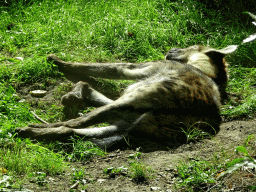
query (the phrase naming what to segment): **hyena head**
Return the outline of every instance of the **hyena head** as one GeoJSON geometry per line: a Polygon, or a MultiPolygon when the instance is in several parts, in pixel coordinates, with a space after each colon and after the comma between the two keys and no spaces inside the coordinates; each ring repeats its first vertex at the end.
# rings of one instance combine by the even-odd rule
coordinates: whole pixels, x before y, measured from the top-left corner
{"type": "Polygon", "coordinates": [[[166,55],[166,60],[172,60],[177,61],[184,64],[190,65],[198,69],[204,73],[206,75],[212,78],[215,82],[218,85],[222,100],[223,99],[227,98],[226,89],[228,77],[228,70],[227,72],[228,63],[224,60],[225,55],[232,53],[237,49],[237,45],[232,45],[225,48],[219,50],[208,47],[206,47],[198,45],[194,45],[187,48],[182,49],[176,48],[169,50],[167,54],[166,55]]]}

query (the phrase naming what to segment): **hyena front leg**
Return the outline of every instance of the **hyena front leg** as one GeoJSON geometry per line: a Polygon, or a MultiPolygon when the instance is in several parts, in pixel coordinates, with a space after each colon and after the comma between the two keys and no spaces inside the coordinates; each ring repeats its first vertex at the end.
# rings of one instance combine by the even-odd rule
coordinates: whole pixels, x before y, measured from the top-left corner
{"type": "MultiPolygon", "coordinates": [[[[60,60],[57,56],[53,55],[49,55],[46,60],[58,66],[59,71],[63,72],[67,78],[73,82],[83,81],[87,81],[89,77],[93,77],[111,79],[119,79],[134,80],[143,79],[159,71],[163,67],[155,64],[157,62],[149,62],[140,64],[126,63],[77,63],[67,62],[60,60]]],[[[171,61],[159,61],[159,65],[163,65],[171,61]]]]}

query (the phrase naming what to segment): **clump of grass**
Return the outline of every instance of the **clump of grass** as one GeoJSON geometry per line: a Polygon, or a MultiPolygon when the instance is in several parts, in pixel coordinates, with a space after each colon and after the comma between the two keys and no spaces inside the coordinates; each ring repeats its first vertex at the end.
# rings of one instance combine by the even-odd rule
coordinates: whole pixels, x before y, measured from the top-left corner
{"type": "Polygon", "coordinates": [[[0,86],[0,121],[1,127],[0,134],[0,138],[4,138],[10,134],[15,126],[19,126],[24,125],[25,122],[29,121],[33,121],[33,117],[31,113],[29,111],[29,107],[26,103],[21,100],[14,89],[11,85],[5,84],[5,86],[0,86]]]}
{"type": "Polygon", "coordinates": [[[85,141],[84,138],[81,138],[77,136],[76,138],[73,138],[69,141],[71,141],[72,148],[72,152],[71,154],[67,154],[67,159],[70,161],[85,161],[90,159],[96,156],[104,156],[105,153],[98,147],[94,144],[89,141],[85,141]]]}
{"type": "MultiPolygon", "coordinates": [[[[194,123],[194,124],[189,127],[185,127],[187,126],[184,124],[180,124],[185,128],[180,127],[185,135],[186,137],[186,143],[200,139],[202,139],[206,137],[210,137],[211,135],[212,134],[203,131],[199,128],[200,126],[200,124],[206,124],[209,126],[207,123],[199,121],[199,122],[194,123]]],[[[213,127],[210,127],[214,130],[215,134],[216,132],[213,127]]]]}
{"type": "Polygon", "coordinates": [[[38,102],[37,105],[35,112],[38,116],[44,120],[49,123],[54,123],[54,122],[63,120],[64,116],[62,111],[63,107],[62,105],[61,107],[59,103],[54,104],[50,103],[38,102]]]}
{"type": "Polygon", "coordinates": [[[52,175],[63,172],[65,169],[66,164],[62,161],[65,160],[59,155],[55,153],[48,149],[36,144],[31,143],[31,141],[27,139],[23,141],[20,138],[15,140],[11,140],[5,143],[1,143],[2,145],[0,152],[1,166],[7,169],[9,173],[15,173],[16,175],[27,174],[33,172],[44,172],[50,175],[52,175]]]}
{"type": "Polygon", "coordinates": [[[151,175],[154,171],[152,169],[141,162],[141,152],[139,152],[140,148],[137,148],[135,153],[128,156],[129,158],[130,167],[129,169],[130,175],[133,180],[134,181],[138,183],[142,183],[146,181],[152,177],[152,175],[151,175]]]}
{"type": "Polygon", "coordinates": [[[213,174],[214,172],[215,174],[216,170],[209,162],[205,161],[194,161],[187,164],[188,163],[180,163],[177,167],[178,175],[179,179],[178,184],[179,182],[178,187],[186,186],[186,188],[196,191],[204,189],[205,190],[208,186],[206,185],[211,184],[212,184],[216,182],[213,174]]]}
{"type": "Polygon", "coordinates": [[[40,82],[48,84],[49,82],[49,78],[52,77],[56,78],[61,77],[60,73],[58,72],[57,68],[47,63],[45,59],[40,58],[36,57],[37,58],[29,58],[24,61],[14,60],[9,64],[8,60],[2,60],[1,63],[2,63],[0,69],[0,81],[10,84],[16,89],[22,86],[33,83],[40,82]]]}
{"type": "Polygon", "coordinates": [[[151,178],[151,174],[153,173],[153,170],[142,163],[140,162],[134,162],[130,164],[131,170],[131,178],[136,182],[140,183],[144,182],[148,179],[151,178]]]}

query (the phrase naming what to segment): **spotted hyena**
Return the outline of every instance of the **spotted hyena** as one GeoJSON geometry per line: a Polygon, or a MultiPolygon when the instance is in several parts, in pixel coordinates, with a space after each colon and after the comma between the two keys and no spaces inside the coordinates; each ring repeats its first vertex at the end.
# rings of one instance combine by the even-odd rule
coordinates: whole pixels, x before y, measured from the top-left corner
{"type": "Polygon", "coordinates": [[[166,55],[166,60],[138,64],[128,63],[98,63],[94,64],[82,63],[73,63],[60,60],[56,55],[48,55],[48,61],[58,66],[59,70],[65,74],[68,79],[77,82],[74,89],[62,97],[62,104],[67,106],[75,103],[88,104],[99,107],[94,110],[81,117],[62,122],[50,124],[41,124],[31,125],[25,128],[18,128],[17,130],[20,136],[49,140],[57,140],[67,136],[75,135],[84,136],[92,141],[101,147],[108,147],[121,140],[131,132],[135,132],[141,133],[158,138],[171,138],[172,134],[172,130],[180,129],[181,124],[189,127],[198,122],[202,122],[199,127],[210,132],[217,132],[221,121],[220,114],[221,99],[226,97],[227,73],[227,64],[224,58],[226,54],[230,54],[236,50],[237,46],[229,46],[220,50],[202,46],[196,45],[183,49],[175,48],[170,50],[166,55]],[[120,79],[137,80],[138,82],[128,87],[120,97],[115,101],[108,98],[91,87],[88,83],[84,82],[89,76],[111,79],[120,79]],[[87,127],[104,122],[113,123],[109,126],[89,129],[87,127]]]}

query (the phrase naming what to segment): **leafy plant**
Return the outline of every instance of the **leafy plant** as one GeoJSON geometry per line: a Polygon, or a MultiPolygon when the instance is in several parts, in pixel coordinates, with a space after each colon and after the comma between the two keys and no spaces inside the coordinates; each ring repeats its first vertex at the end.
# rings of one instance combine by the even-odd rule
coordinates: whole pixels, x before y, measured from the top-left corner
{"type": "Polygon", "coordinates": [[[247,147],[252,140],[253,139],[256,137],[254,135],[250,135],[245,139],[244,143],[244,147],[247,147]]]}
{"type": "Polygon", "coordinates": [[[244,166],[245,167],[252,169],[256,169],[256,160],[251,157],[247,151],[245,147],[241,146],[238,146],[235,151],[236,151],[237,155],[239,152],[243,154],[244,157],[240,158],[237,158],[230,162],[227,166],[227,170],[218,175],[217,179],[219,179],[228,173],[231,173],[240,168],[244,166]]]}
{"type": "Polygon", "coordinates": [[[189,188],[197,189],[207,187],[208,184],[212,184],[215,183],[215,179],[213,174],[215,171],[215,169],[206,161],[193,161],[188,164],[184,163],[180,163],[177,167],[178,175],[179,178],[178,187],[185,186],[186,186],[189,188]]]}
{"type": "Polygon", "coordinates": [[[45,178],[47,174],[43,172],[31,172],[33,173],[29,173],[28,176],[30,179],[31,177],[30,182],[34,182],[38,184],[39,186],[43,186],[49,182],[45,179],[45,178]]]}
{"type": "Polygon", "coordinates": [[[141,152],[139,152],[140,148],[141,147],[137,148],[135,153],[134,154],[130,154],[128,157],[132,159],[139,160],[141,157],[141,152]]]}
{"type": "Polygon", "coordinates": [[[74,169],[73,168],[74,172],[72,175],[71,179],[72,183],[74,183],[78,181],[82,181],[84,178],[86,174],[85,171],[85,169],[83,168],[79,169],[74,169]]]}
{"type": "Polygon", "coordinates": [[[128,168],[126,168],[123,166],[117,168],[113,167],[109,167],[104,169],[103,172],[105,174],[109,175],[110,178],[113,178],[117,175],[121,175],[126,176],[127,174],[128,168]]]}

